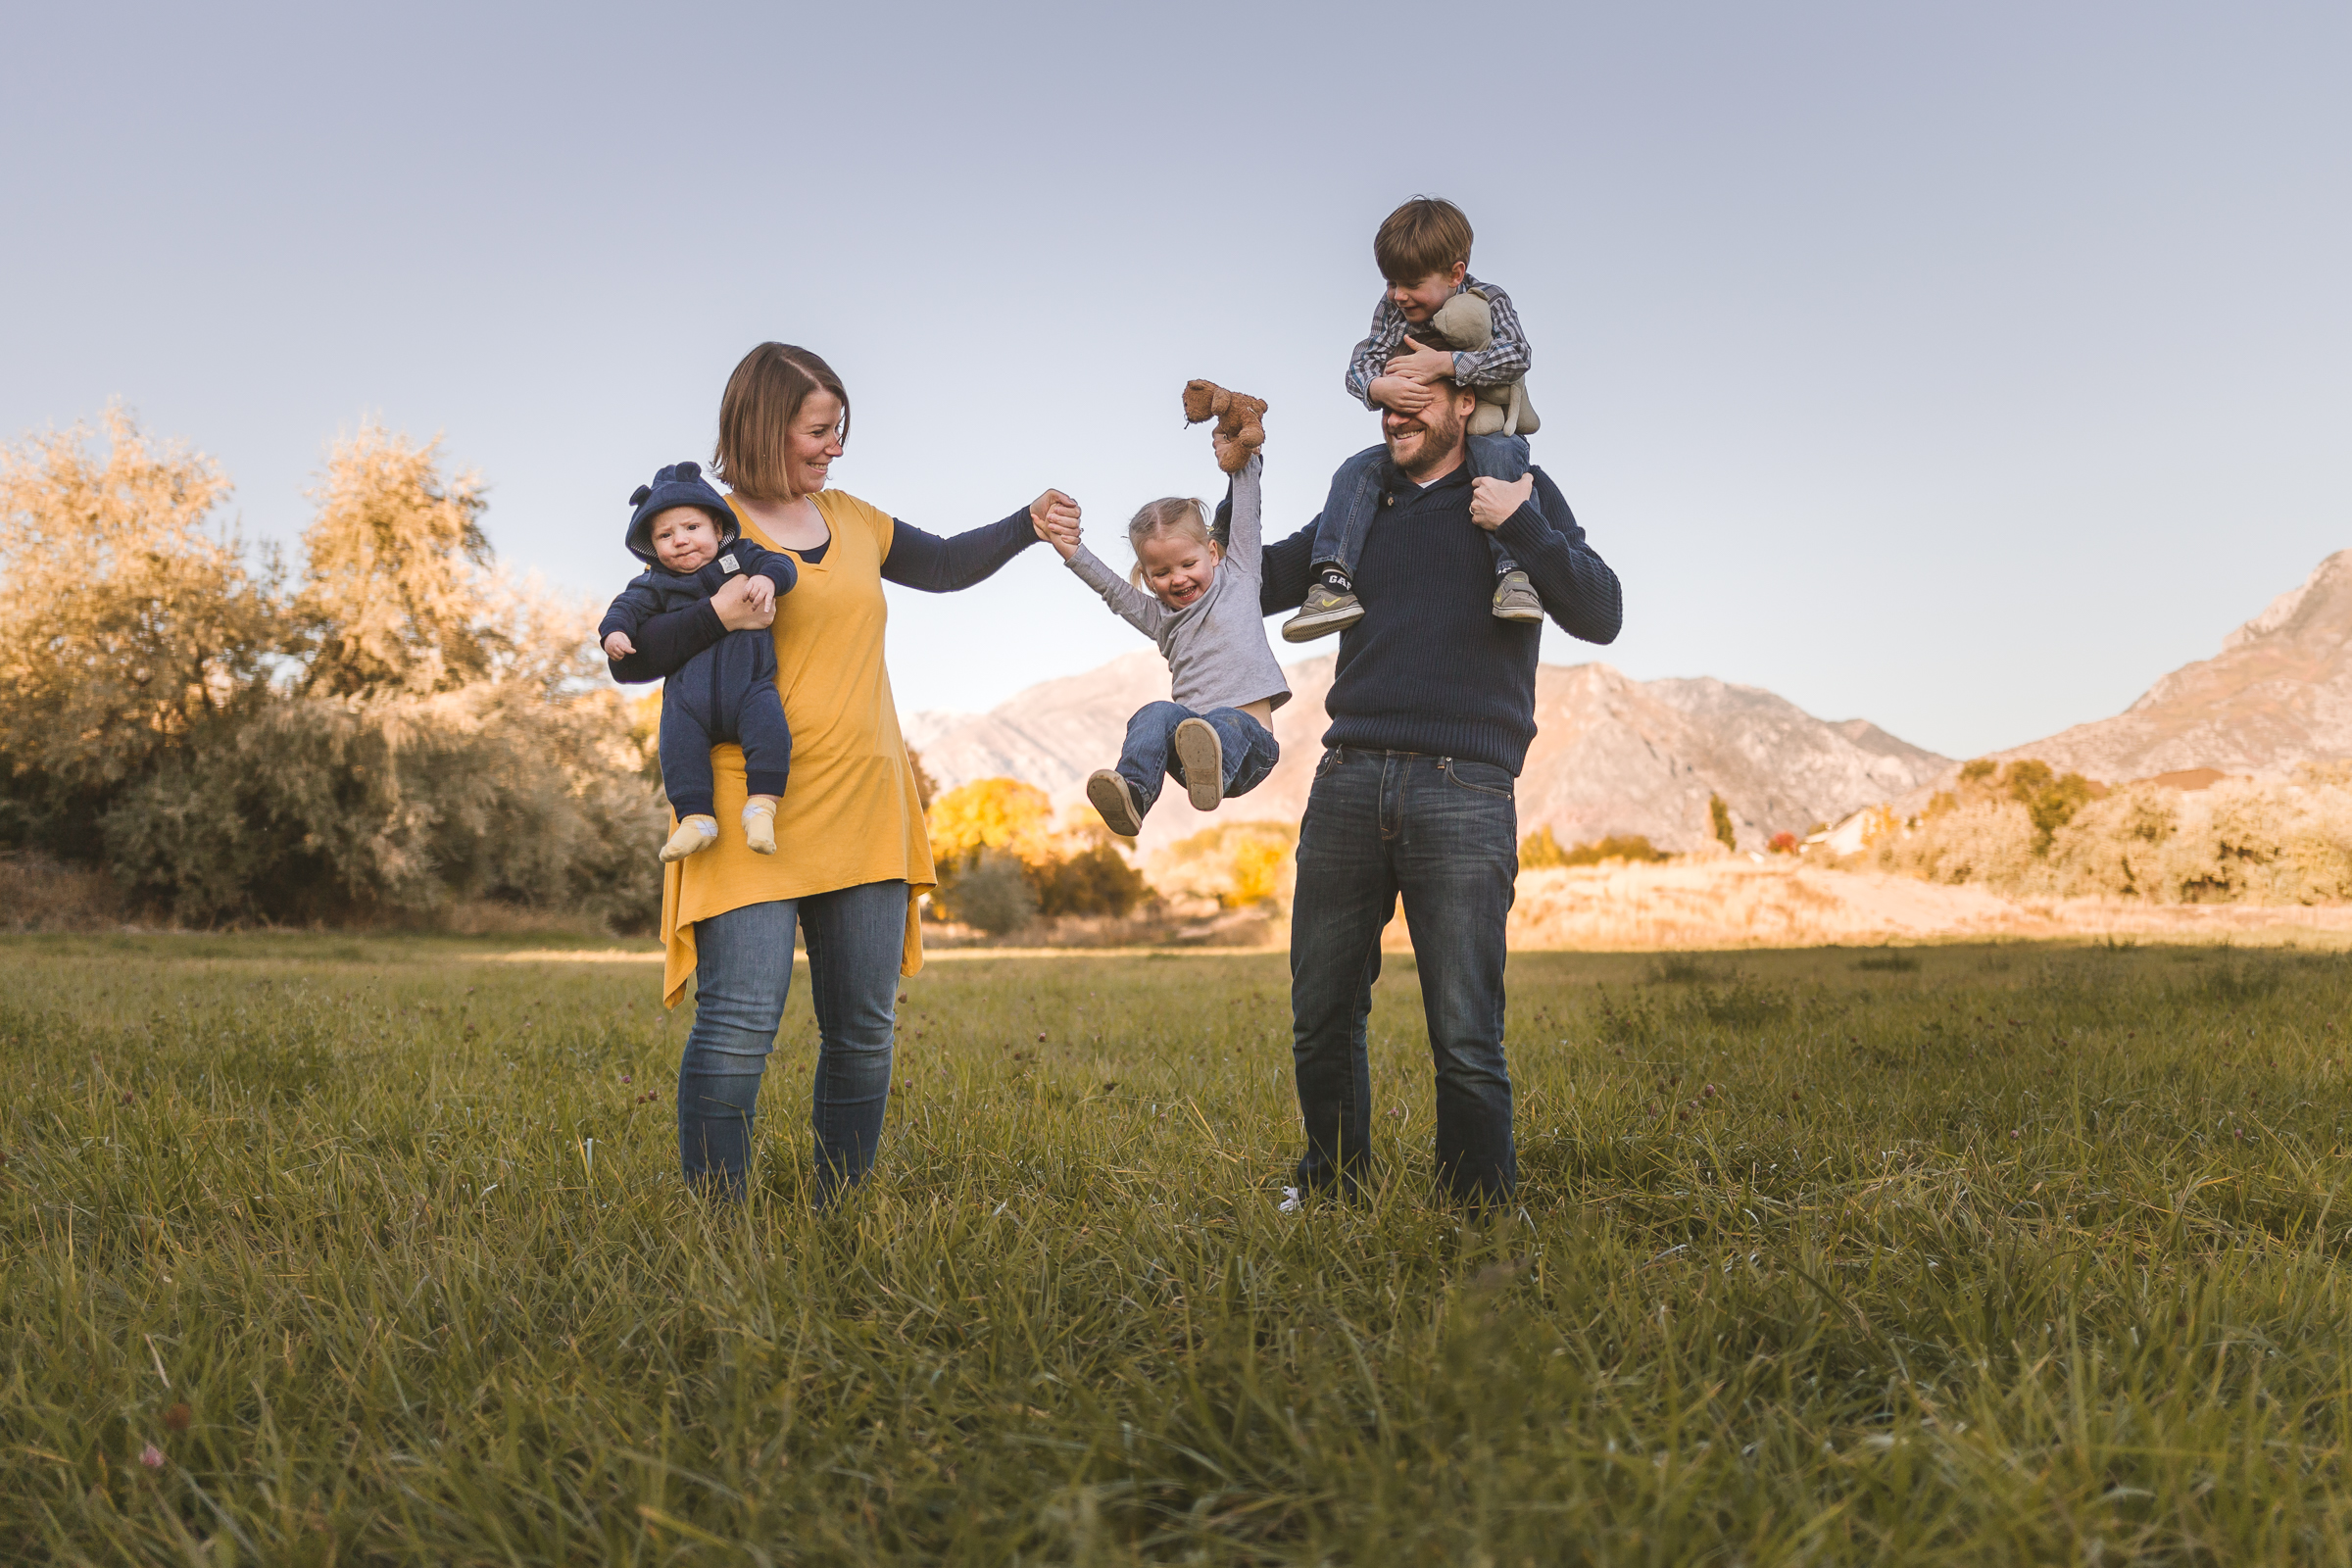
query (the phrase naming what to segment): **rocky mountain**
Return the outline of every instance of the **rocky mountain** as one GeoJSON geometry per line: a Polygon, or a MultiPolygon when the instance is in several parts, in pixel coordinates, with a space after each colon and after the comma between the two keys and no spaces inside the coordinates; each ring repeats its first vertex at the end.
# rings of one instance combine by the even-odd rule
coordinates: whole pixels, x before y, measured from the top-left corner
{"type": "MultiPolygon", "coordinates": [[[[1823,721],[1765,690],[1702,678],[1638,682],[1603,663],[1539,666],[1537,733],[1518,789],[1522,832],[1549,824],[1564,843],[1638,832],[1663,849],[1689,851],[1712,843],[1708,797],[1720,793],[1731,808],[1741,846],[1759,848],[1777,831],[1797,832],[1914,789],[1951,768],[1951,760],[1908,744],[1862,720],[1823,721]]],[[[1128,715],[1142,704],[1168,696],[1166,667],[1154,652],[1140,650],[1088,672],[1030,687],[986,714],[917,713],[906,720],[906,735],[942,786],[1000,775],[1025,779],[1064,802],[1079,802],[1088,772],[1114,761],[1128,715]]],[[[1298,817],[1320,747],[1334,660],[1327,656],[1288,667],[1295,698],[1274,715],[1284,760],[1259,789],[1222,808],[1223,819],[1298,817]]],[[[1152,849],[1213,824],[1171,787],[1147,821],[1144,846],[1152,849]]]]}
{"type": "Polygon", "coordinates": [[[2303,761],[2352,757],[2352,549],[2327,557],[2306,580],[2230,635],[2217,657],[2181,667],[2160,680],[2124,712],[1999,754],[2003,758],[2033,757],[2111,783],[2201,769],[2237,773],[2281,770],[2303,761]]]}

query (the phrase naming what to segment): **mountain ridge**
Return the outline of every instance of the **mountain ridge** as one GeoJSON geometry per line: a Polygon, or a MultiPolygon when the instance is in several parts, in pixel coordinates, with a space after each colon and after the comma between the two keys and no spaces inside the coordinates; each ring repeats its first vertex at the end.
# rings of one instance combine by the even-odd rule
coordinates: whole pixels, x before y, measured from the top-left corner
{"type": "MultiPolygon", "coordinates": [[[[1916,788],[1952,768],[1953,760],[1904,742],[1865,719],[1822,721],[1767,690],[1704,677],[1637,682],[1604,662],[1538,667],[1536,712],[1538,731],[1517,789],[1521,833],[1548,825],[1563,842],[1583,842],[1612,834],[1642,834],[1662,849],[1687,853],[1714,843],[1709,798],[1721,793],[1731,809],[1741,848],[1761,849],[1775,832],[1797,832],[1916,788]]],[[[905,724],[907,738],[943,788],[989,776],[1011,776],[1041,786],[1060,805],[1079,803],[1087,773],[1115,761],[1127,718],[1138,706],[1169,695],[1165,664],[1153,651],[1137,651],[1082,673],[1040,682],[982,714],[916,712],[905,724]]],[[[1168,790],[1147,819],[1142,842],[1147,851],[1226,819],[1298,818],[1319,754],[1334,660],[1328,655],[1287,667],[1294,699],[1273,714],[1283,760],[1265,782],[1213,816],[1193,811],[1180,790],[1168,790]]]]}
{"type": "Polygon", "coordinates": [[[2277,773],[2301,762],[2352,757],[2352,549],[2326,557],[2305,579],[2224,638],[2220,653],[2163,675],[2121,714],[2070,727],[2040,740],[1993,754],[2000,760],[2032,758],[2110,783],[2206,768],[2228,773],[2277,773]]]}

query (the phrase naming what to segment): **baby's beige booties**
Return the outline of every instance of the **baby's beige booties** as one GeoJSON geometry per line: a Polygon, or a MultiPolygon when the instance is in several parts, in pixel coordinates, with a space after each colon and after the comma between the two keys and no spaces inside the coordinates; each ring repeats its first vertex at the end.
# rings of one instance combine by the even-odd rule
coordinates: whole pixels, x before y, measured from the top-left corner
{"type": "Polygon", "coordinates": [[[774,831],[776,801],[769,797],[755,797],[748,801],[740,814],[749,848],[756,854],[774,855],[777,847],[774,831]]]}
{"type": "Polygon", "coordinates": [[[694,814],[681,819],[660,852],[659,858],[663,863],[674,862],[709,849],[717,842],[718,832],[715,819],[710,815],[694,814]]]}

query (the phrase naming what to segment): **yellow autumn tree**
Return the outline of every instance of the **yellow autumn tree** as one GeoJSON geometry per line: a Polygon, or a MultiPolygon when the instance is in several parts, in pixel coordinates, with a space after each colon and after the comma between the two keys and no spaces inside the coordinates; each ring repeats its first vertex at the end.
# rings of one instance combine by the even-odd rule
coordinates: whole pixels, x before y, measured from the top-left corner
{"type": "Polygon", "coordinates": [[[996,908],[1008,929],[1031,912],[1047,915],[1123,915],[1150,896],[1150,888],[1098,823],[1055,826],[1050,798],[1041,788],[1004,777],[978,780],[936,795],[926,815],[940,888],[933,909],[989,926],[979,913],[983,904],[996,908]]]}
{"type": "Polygon", "coordinates": [[[1153,881],[1166,894],[1212,900],[1225,909],[1286,902],[1295,874],[1296,825],[1281,820],[1243,820],[1206,828],[1163,850],[1153,862],[1153,881]]]}
{"type": "Polygon", "coordinates": [[[936,796],[926,816],[934,859],[943,866],[967,862],[984,850],[1005,851],[1027,863],[1040,862],[1053,857],[1053,816],[1050,799],[1044,790],[1013,779],[1001,777],[974,781],[936,796]]]}
{"type": "Polygon", "coordinates": [[[278,633],[273,564],[250,567],[237,534],[212,521],[231,487],[211,460],[179,444],[155,444],[121,406],[109,406],[95,431],[82,424],[0,449],[0,791],[36,812],[71,799],[87,807],[148,768],[158,754],[183,742],[199,724],[262,685],[278,633]]]}
{"type": "Polygon", "coordinates": [[[479,478],[470,472],[445,477],[440,470],[437,440],[419,445],[373,424],[332,448],[321,484],[311,493],[319,510],[302,538],[306,564],[294,611],[311,648],[304,689],[319,695],[429,694],[454,690],[489,675],[504,639],[490,612],[491,551],[479,520],[486,506],[479,478]]]}

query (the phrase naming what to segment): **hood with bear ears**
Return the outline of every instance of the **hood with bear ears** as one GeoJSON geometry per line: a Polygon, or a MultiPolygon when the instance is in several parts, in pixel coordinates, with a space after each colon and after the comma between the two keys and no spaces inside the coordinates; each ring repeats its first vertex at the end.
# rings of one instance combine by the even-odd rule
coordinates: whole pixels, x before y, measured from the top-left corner
{"type": "Polygon", "coordinates": [[[651,520],[663,511],[680,506],[695,507],[710,514],[716,523],[721,551],[740,536],[740,526],[732,510],[704,476],[697,462],[681,462],[659,468],[651,485],[640,485],[630,498],[633,509],[624,542],[629,552],[650,566],[662,566],[651,538],[651,520]]]}

